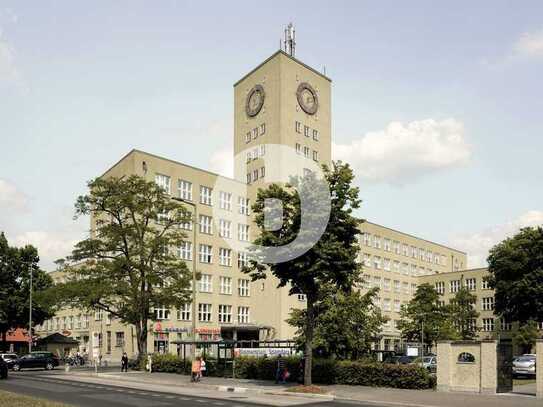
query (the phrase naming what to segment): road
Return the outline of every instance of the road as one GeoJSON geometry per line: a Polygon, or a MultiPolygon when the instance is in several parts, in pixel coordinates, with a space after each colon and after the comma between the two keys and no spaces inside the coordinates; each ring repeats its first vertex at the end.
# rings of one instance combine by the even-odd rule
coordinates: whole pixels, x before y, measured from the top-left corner
{"type": "MultiPolygon", "coordinates": [[[[204,405],[229,407],[254,406],[259,405],[244,401],[247,397],[242,394],[237,395],[233,394],[228,395],[228,399],[214,399],[184,395],[147,391],[141,391],[136,389],[98,384],[85,383],[62,380],[60,376],[52,375],[45,376],[43,370],[11,373],[9,379],[0,381],[0,390],[3,390],[65,403],[75,406],[88,407],[163,407],[174,406],[179,407],[204,405]]],[[[303,405],[308,407],[315,406],[325,407],[332,406],[354,406],[351,402],[328,401],[326,402],[317,402],[303,405]]],[[[363,406],[361,403],[356,406],[363,406]]]]}

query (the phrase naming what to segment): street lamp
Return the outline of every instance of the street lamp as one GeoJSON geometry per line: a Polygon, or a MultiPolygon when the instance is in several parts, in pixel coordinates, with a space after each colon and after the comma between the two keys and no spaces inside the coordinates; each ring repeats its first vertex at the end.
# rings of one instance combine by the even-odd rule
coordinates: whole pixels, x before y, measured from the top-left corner
{"type": "Polygon", "coordinates": [[[33,283],[33,279],[32,264],[30,261],[29,266],[30,281],[29,294],[29,346],[29,353],[33,352],[32,351],[32,303],[33,283]]]}
{"type": "Polygon", "coordinates": [[[172,199],[181,202],[190,206],[194,208],[193,235],[193,245],[192,268],[192,327],[193,343],[191,347],[191,352],[192,360],[195,360],[196,354],[196,348],[195,344],[196,340],[196,267],[197,245],[197,234],[196,227],[198,223],[197,204],[191,201],[181,198],[176,197],[172,197],[172,199]]]}

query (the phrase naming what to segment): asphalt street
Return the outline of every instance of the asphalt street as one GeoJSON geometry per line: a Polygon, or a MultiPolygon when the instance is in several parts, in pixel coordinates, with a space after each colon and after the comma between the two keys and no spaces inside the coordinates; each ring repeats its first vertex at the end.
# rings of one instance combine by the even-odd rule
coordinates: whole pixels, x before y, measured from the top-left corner
{"type": "MultiPolygon", "coordinates": [[[[201,405],[230,407],[243,406],[256,406],[243,400],[247,397],[242,394],[237,395],[233,394],[228,396],[228,399],[215,399],[147,391],[140,391],[136,389],[98,384],[76,382],[63,380],[57,376],[43,376],[43,370],[11,373],[9,379],[0,381],[0,390],[3,390],[65,403],[75,406],[88,407],[124,407],[128,406],[139,407],[196,406],[201,405]]],[[[351,406],[354,404],[347,402],[331,401],[305,404],[305,406],[351,406]]]]}

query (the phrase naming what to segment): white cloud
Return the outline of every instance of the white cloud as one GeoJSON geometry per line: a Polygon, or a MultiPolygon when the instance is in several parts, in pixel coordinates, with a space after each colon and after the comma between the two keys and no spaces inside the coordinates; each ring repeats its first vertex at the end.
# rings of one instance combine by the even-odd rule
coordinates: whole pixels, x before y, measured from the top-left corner
{"type": "Polygon", "coordinates": [[[58,232],[36,231],[28,231],[14,237],[13,245],[21,247],[29,244],[34,246],[38,249],[38,253],[40,258],[40,265],[47,271],[54,270],[54,261],[60,258],[70,255],[75,245],[82,237],[72,231],[58,232]]]}
{"type": "Polygon", "coordinates": [[[0,29],[0,83],[3,82],[9,83],[20,84],[22,78],[16,66],[15,61],[14,50],[12,46],[5,40],[1,28],[0,29]]]}
{"type": "Polygon", "coordinates": [[[372,182],[384,182],[397,185],[411,183],[424,176],[446,169],[464,165],[470,160],[471,150],[464,137],[464,127],[462,123],[454,119],[439,120],[429,119],[406,123],[392,122],[383,130],[369,132],[348,144],[333,144],[332,154],[334,159],[339,159],[349,163],[354,169],[357,176],[372,182]]]}
{"type": "Polygon", "coordinates": [[[483,267],[487,265],[486,260],[490,249],[495,245],[507,237],[511,237],[523,227],[543,225],[543,211],[532,210],[525,213],[513,220],[496,226],[490,227],[482,231],[475,233],[456,236],[450,239],[451,245],[467,252],[468,254],[468,264],[470,268],[479,267],[483,267]]]}
{"type": "Polygon", "coordinates": [[[28,201],[28,197],[14,185],[4,179],[0,179],[0,211],[4,212],[8,210],[25,211],[27,210],[28,201]]]}
{"type": "Polygon", "coordinates": [[[523,33],[514,45],[514,50],[518,53],[523,55],[532,56],[543,56],[543,29],[536,31],[523,33]]]}
{"type": "Polygon", "coordinates": [[[210,157],[209,164],[211,171],[215,172],[223,176],[231,178],[233,177],[233,170],[234,166],[233,155],[233,148],[225,148],[220,150],[213,153],[210,157]]]}

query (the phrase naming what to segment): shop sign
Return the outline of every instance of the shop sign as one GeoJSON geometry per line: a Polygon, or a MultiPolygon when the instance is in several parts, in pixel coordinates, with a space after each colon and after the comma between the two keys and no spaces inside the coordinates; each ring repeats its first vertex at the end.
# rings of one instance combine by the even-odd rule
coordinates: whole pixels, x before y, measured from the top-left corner
{"type": "Polygon", "coordinates": [[[234,350],[234,354],[236,357],[241,356],[264,357],[264,356],[269,357],[273,357],[281,355],[282,356],[289,356],[293,353],[290,348],[237,348],[234,350]]]}

